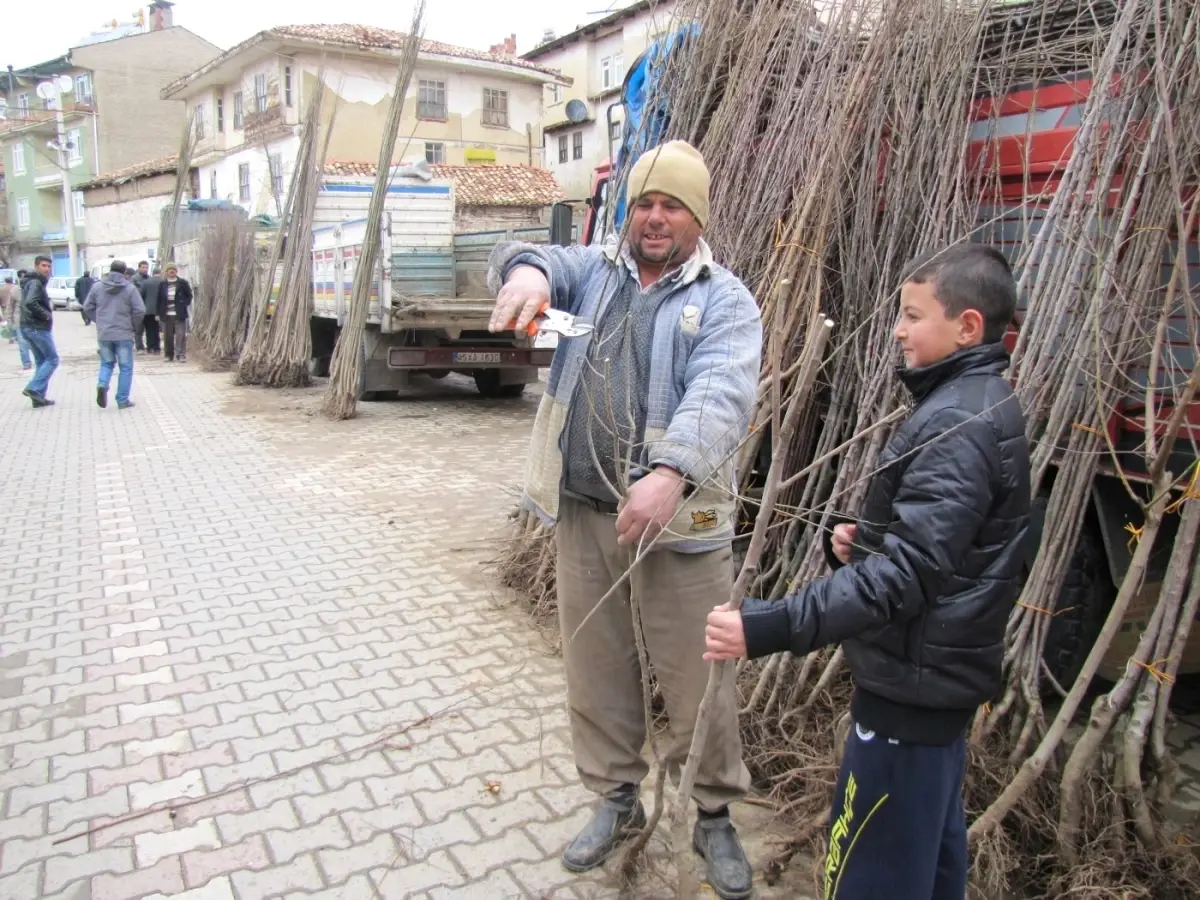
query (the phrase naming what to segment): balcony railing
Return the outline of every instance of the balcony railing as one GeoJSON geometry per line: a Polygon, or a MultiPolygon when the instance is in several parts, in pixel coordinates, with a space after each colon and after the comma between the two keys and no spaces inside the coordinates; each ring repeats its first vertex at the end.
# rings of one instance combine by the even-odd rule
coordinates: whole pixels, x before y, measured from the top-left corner
{"type": "MultiPolygon", "coordinates": [[[[47,128],[54,129],[57,111],[53,109],[35,109],[10,106],[5,110],[5,118],[0,120],[0,133],[47,128]]],[[[63,117],[68,120],[80,115],[94,112],[94,106],[73,102],[63,104],[63,117]]]]}

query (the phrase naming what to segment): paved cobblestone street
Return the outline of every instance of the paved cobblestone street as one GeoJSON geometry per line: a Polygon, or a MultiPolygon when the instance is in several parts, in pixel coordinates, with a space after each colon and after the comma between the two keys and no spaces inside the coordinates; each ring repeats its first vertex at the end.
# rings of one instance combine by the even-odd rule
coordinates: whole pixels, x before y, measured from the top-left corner
{"type": "MultiPolygon", "coordinates": [[[[361,418],[335,425],[314,414],[320,391],[275,392],[233,387],[228,376],[142,357],[137,360],[132,411],[96,408],[94,335],[75,314],[59,313],[55,329],[63,360],[48,392],[58,406],[34,412],[22,396],[15,347],[0,345],[0,424],[7,476],[0,484],[6,535],[0,562],[0,898],[247,900],[279,896],[333,898],[588,897],[612,894],[606,881],[570,876],[558,863],[560,848],[586,819],[590,798],[577,783],[569,752],[560,664],[521,612],[505,607],[485,566],[515,490],[536,400],[484,402],[465,381],[432,382],[406,402],[360,405],[361,418]]],[[[747,806],[738,821],[765,814],[747,806]]]]}
{"type": "MultiPolygon", "coordinates": [[[[401,402],[360,405],[360,418],[335,425],[315,412],[321,392],[235,388],[227,375],[138,358],[131,411],[96,408],[94,333],[65,312],[55,322],[63,362],[52,383],[53,409],[30,410],[13,346],[0,345],[0,437],[6,467],[0,490],[5,525],[0,564],[0,900],[165,900],[257,900],[261,898],[593,898],[616,896],[609,876],[577,877],[562,869],[557,854],[587,818],[591,798],[577,783],[570,755],[560,663],[522,612],[508,606],[487,566],[515,491],[536,400],[484,402],[466,381],[430,382],[401,402]]],[[[1186,773],[1176,801],[1184,819],[1200,807],[1200,717],[1188,716],[1171,735],[1186,773]]],[[[745,804],[734,812],[754,863],[766,857],[769,815],[745,804]]],[[[660,828],[637,898],[663,894],[666,828],[660,828]]],[[[759,899],[806,897],[809,866],[797,860],[783,885],[758,888],[759,899]]]]}

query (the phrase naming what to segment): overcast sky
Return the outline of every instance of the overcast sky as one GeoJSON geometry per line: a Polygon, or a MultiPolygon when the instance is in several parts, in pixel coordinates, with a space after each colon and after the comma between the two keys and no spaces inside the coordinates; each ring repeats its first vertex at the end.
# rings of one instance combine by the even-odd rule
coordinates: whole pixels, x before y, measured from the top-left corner
{"type": "MultiPolygon", "coordinates": [[[[263,29],[282,24],[364,24],[406,31],[411,21],[413,0],[387,3],[379,0],[290,0],[285,4],[247,2],[243,0],[178,0],[173,11],[175,21],[225,50],[263,29]]],[[[553,28],[559,36],[600,16],[587,14],[621,7],[632,0],[527,0],[521,3],[504,0],[433,0],[427,4],[425,37],[484,50],[515,31],[520,53],[533,48],[546,28],[553,28]]],[[[106,20],[128,21],[138,5],[130,0],[57,0],[49,5],[23,0],[5,0],[0,26],[0,63],[21,68],[59,56],[106,20]]]]}

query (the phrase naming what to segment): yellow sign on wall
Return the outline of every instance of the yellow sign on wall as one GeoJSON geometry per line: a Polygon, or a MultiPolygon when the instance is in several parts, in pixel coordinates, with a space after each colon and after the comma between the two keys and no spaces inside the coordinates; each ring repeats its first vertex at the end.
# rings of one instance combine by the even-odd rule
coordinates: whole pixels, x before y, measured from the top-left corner
{"type": "Polygon", "coordinates": [[[473,163],[494,163],[496,160],[496,153],[494,149],[486,148],[466,148],[464,152],[465,159],[468,164],[473,163]]]}

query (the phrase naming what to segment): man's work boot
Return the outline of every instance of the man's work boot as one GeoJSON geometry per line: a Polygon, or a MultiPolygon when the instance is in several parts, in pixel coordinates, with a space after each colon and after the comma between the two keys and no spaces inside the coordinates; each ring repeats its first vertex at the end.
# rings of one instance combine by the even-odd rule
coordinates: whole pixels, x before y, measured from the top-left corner
{"type": "Polygon", "coordinates": [[[717,815],[702,813],[695,824],[693,836],[693,848],[706,862],[708,883],[722,900],[744,900],[753,894],[752,871],[727,810],[717,815]]]}
{"type": "Polygon", "coordinates": [[[567,870],[576,873],[586,872],[603,864],[621,842],[635,830],[644,826],[646,821],[644,809],[635,791],[617,793],[604,799],[593,815],[592,819],[579,833],[562,854],[562,863],[567,870]]]}

